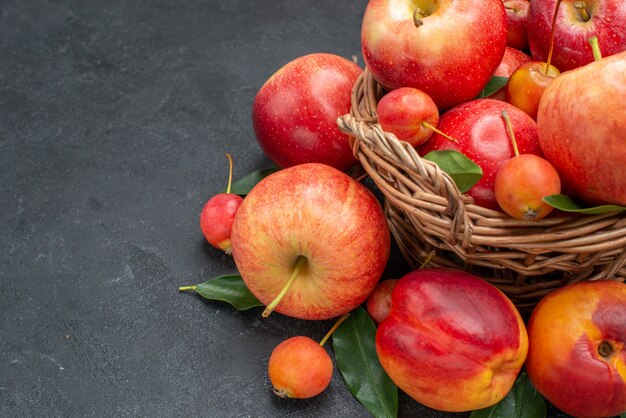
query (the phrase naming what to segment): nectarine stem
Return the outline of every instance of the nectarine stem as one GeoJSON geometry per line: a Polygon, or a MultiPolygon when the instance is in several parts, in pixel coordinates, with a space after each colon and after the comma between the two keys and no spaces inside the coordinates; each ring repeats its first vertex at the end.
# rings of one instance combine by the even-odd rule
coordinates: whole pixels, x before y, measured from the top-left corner
{"type": "Polygon", "coordinates": [[[574,2],[574,6],[579,12],[584,21],[586,22],[590,20],[590,17],[588,13],[587,14],[586,6],[585,2],[581,0],[578,0],[574,2]]]}
{"type": "Polygon", "coordinates": [[[598,38],[597,36],[593,36],[588,39],[591,46],[595,62],[596,61],[598,61],[602,59],[602,55],[599,46],[598,38]]]}
{"type": "Polygon", "coordinates": [[[266,307],[262,314],[262,317],[268,317],[273,311],[281,301],[291,286],[298,275],[302,268],[307,262],[307,258],[303,256],[299,256],[293,269],[287,281],[277,296],[266,307]]]}
{"type": "Polygon", "coordinates": [[[554,44],[554,40],[556,28],[556,21],[560,4],[562,0],[557,0],[555,11],[553,17],[551,30],[550,37],[550,45],[548,55],[544,72],[545,75],[548,75],[548,73],[553,53],[554,44]]]}
{"type": "Polygon", "coordinates": [[[320,346],[324,346],[324,345],[331,336],[333,333],[341,324],[344,321],[348,318],[350,314],[346,313],[339,318],[323,338],[319,343],[320,346]]]}
{"type": "Polygon", "coordinates": [[[454,138],[450,136],[433,126],[427,122],[424,121],[420,124],[424,127],[431,130],[436,133],[455,143],[458,142],[454,138]]]}
{"type": "Polygon", "coordinates": [[[519,152],[511,122],[510,118],[506,110],[502,110],[502,116],[505,122],[506,127],[508,134],[513,146],[515,156],[519,156],[519,152]]]}
{"type": "Polygon", "coordinates": [[[187,286],[179,287],[178,290],[181,291],[194,290],[195,292],[196,286],[194,285],[190,286],[187,286]]]}
{"type": "Polygon", "coordinates": [[[232,183],[233,171],[233,161],[232,157],[229,153],[225,153],[226,156],[229,161],[229,175],[228,182],[227,186],[226,193],[230,193],[232,183]]]}

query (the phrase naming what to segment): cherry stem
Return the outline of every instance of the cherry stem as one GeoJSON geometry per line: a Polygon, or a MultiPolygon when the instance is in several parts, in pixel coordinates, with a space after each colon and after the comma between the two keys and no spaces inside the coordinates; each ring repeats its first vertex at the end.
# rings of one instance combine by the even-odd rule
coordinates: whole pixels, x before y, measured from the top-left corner
{"type": "Polygon", "coordinates": [[[196,290],[196,285],[191,285],[193,286],[187,286],[179,287],[178,289],[179,291],[196,290]]]}
{"type": "Polygon", "coordinates": [[[343,322],[351,315],[348,313],[346,313],[339,318],[319,343],[319,345],[323,347],[324,345],[328,340],[334,332],[341,324],[343,322]]]}
{"type": "Polygon", "coordinates": [[[418,269],[420,269],[420,270],[426,267],[434,257],[436,255],[436,251],[434,250],[432,250],[421,264],[418,269]]]}
{"type": "Polygon", "coordinates": [[[274,310],[284,297],[298,275],[303,266],[307,263],[307,258],[303,256],[299,256],[293,269],[287,281],[279,293],[266,307],[262,314],[262,317],[268,317],[274,310]]]}
{"type": "Polygon", "coordinates": [[[602,59],[602,56],[599,45],[598,38],[597,36],[591,36],[588,41],[590,44],[592,49],[593,55],[595,61],[598,61],[602,59]]]}
{"type": "Polygon", "coordinates": [[[226,156],[229,162],[229,175],[227,187],[226,192],[227,194],[230,193],[232,183],[233,173],[233,161],[232,157],[229,153],[225,153],[226,156]]]}
{"type": "Polygon", "coordinates": [[[557,0],[555,11],[553,17],[551,30],[550,37],[550,45],[547,59],[546,64],[544,71],[544,75],[547,75],[549,70],[552,57],[553,53],[555,33],[556,29],[556,21],[560,4],[562,0],[557,0]]]}
{"type": "Polygon", "coordinates": [[[458,142],[454,138],[448,135],[442,131],[433,126],[427,122],[424,121],[420,124],[424,127],[431,130],[436,133],[455,143],[458,142]]]}
{"type": "Polygon", "coordinates": [[[578,0],[574,2],[574,6],[579,12],[584,21],[586,22],[590,20],[590,17],[588,13],[587,14],[586,6],[585,2],[581,0],[578,0]]]}
{"type": "Polygon", "coordinates": [[[519,156],[519,152],[515,137],[513,130],[511,121],[508,114],[506,110],[502,110],[502,116],[505,122],[508,134],[513,146],[515,156],[519,156]]]}

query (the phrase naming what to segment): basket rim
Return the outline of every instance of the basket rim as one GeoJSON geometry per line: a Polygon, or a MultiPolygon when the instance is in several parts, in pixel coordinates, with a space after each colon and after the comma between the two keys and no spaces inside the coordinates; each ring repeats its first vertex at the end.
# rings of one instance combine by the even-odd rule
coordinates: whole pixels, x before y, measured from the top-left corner
{"type": "Polygon", "coordinates": [[[350,113],[339,117],[337,123],[340,130],[348,135],[354,154],[385,197],[390,226],[403,252],[418,266],[418,259],[424,259],[428,248],[444,249],[461,255],[465,262],[474,265],[489,264],[488,259],[494,259],[490,267],[503,270],[510,270],[523,277],[542,275],[550,271],[558,271],[572,276],[572,280],[596,280],[605,276],[623,281],[626,277],[626,217],[623,212],[589,215],[570,214],[562,212],[536,221],[517,220],[504,213],[474,204],[472,198],[460,192],[451,177],[439,169],[436,164],[421,157],[415,148],[389,132],[385,132],[377,121],[376,106],[384,91],[366,67],[355,83],[352,91],[350,113]],[[419,254],[412,254],[408,247],[413,247],[413,240],[420,240],[419,254]],[[602,267],[600,272],[589,273],[589,268],[602,267]],[[504,253],[513,258],[497,260],[504,253]]]}

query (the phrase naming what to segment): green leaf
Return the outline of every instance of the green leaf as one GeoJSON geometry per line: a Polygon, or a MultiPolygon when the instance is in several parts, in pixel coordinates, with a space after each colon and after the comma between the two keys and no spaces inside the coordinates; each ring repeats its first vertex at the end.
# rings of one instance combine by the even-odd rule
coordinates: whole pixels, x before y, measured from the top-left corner
{"type": "Polygon", "coordinates": [[[469,418],[546,418],[546,406],[545,401],[541,395],[537,392],[528,378],[526,373],[522,372],[518,377],[514,385],[506,397],[496,404],[490,407],[472,412],[469,418]]]}
{"type": "Polygon", "coordinates": [[[491,95],[496,92],[502,88],[506,85],[508,81],[508,77],[496,76],[492,76],[489,81],[480,93],[475,99],[485,98],[491,95]]]}
{"type": "Polygon", "coordinates": [[[481,167],[463,154],[455,150],[442,150],[438,151],[432,151],[422,158],[436,163],[441,169],[452,177],[460,191],[464,193],[470,189],[482,177],[483,173],[481,167]]]}
{"type": "Polygon", "coordinates": [[[626,411],[620,415],[620,418],[626,418],[626,411]]]}
{"type": "Polygon", "coordinates": [[[271,167],[255,171],[236,181],[232,183],[231,188],[231,193],[239,195],[247,195],[252,188],[260,181],[264,178],[280,169],[271,167]]]}
{"type": "Polygon", "coordinates": [[[245,310],[253,307],[264,306],[249,290],[246,286],[240,275],[237,274],[233,275],[223,275],[208,280],[203,283],[190,286],[180,287],[179,291],[192,290],[207,299],[221,301],[229,303],[239,310],[245,310]]]}
{"type": "Polygon", "coordinates": [[[350,315],[332,335],[332,340],[337,366],[349,390],[356,398],[374,417],[396,418],[398,411],[398,389],[388,376],[380,364],[375,347],[376,326],[363,308],[356,308],[350,315]]]}
{"type": "Polygon", "coordinates": [[[557,209],[568,212],[572,212],[586,214],[600,214],[625,211],[626,207],[615,205],[604,205],[586,208],[581,206],[570,197],[562,194],[554,194],[543,198],[543,201],[557,209]]]}

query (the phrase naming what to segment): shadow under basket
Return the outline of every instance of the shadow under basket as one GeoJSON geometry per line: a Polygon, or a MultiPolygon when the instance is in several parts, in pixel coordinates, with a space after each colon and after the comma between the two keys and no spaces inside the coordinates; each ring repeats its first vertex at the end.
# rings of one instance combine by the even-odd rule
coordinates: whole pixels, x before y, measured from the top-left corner
{"type": "Polygon", "coordinates": [[[413,268],[419,267],[430,255],[434,254],[428,265],[460,268],[474,273],[486,279],[505,293],[521,311],[529,311],[546,294],[569,283],[587,280],[626,280],[626,218],[623,212],[598,215],[559,215],[536,221],[517,220],[503,213],[475,205],[471,197],[461,193],[450,176],[440,170],[436,164],[422,158],[412,146],[383,131],[376,118],[376,106],[384,91],[366,68],[353,87],[351,113],[338,118],[339,129],[350,135],[354,154],[385,197],[385,211],[391,231],[403,256],[413,268]]]}

